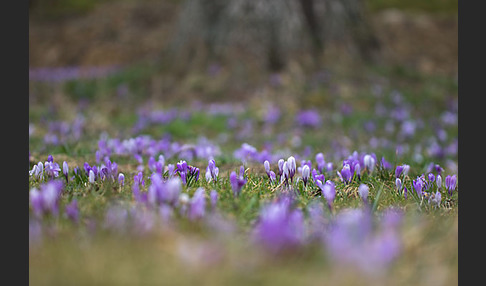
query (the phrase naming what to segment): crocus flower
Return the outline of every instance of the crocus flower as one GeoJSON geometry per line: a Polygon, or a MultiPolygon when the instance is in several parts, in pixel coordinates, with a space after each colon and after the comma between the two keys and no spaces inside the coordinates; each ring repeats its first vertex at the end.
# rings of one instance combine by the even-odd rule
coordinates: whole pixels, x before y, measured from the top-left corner
{"type": "Polygon", "coordinates": [[[368,196],[369,192],[369,187],[365,184],[360,184],[358,191],[360,196],[366,204],[368,196]]]}
{"type": "Polygon", "coordinates": [[[124,183],[125,177],[123,173],[119,173],[118,178],[118,183],[120,183],[123,187],[124,183]]]}
{"type": "Polygon", "coordinates": [[[312,172],[311,172],[314,183],[316,183],[318,179],[319,180],[322,182],[325,182],[325,178],[324,174],[318,174],[317,170],[313,169],[312,172]]]}
{"type": "Polygon", "coordinates": [[[335,184],[328,180],[324,184],[319,180],[317,180],[317,184],[321,191],[328,204],[328,207],[331,212],[332,210],[332,205],[335,198],[336,193],[335,188],[335,184]]]}
{"type": "Polygon", "coordinates": [[[315,159],[317,163],[317,168],[321,174],[325,171],[324,170],[326,163],[324,159],[324,157],[323,153],[318,153],[317,155],[316,153],[315,159]]]}
{"type": "Polygon", "coordinates": [[[89,175],[88,180],[89,178],[89,183],[93,184],[94,182],[95,184],[95,174],[93,170],[89,170],[89,175]]]}
{"type": "Polygon", "coordinates": [[[279,159],[278,163],[279,173],[279,178],[281,178],[283,174],[283,167],[285,160],[283,159],[279,159]]]}
{"type": "Polygon", "coordinates": [[[386,159],[383,157],[382,156],[381,163],[382,168],[390,170],[391,168],[392,170],[392,166],[390,162],[389,164],[388,160],[387,162],[386,159]]]}
{"type": "Polygon", "coordinates": [[[442,186],[442,179],[441,175],[437,175],[436,180],[436,184],[438,189],[440,190],[442,186]]]}
{"type": "Polygon", "coordinates": [[[372,173],[374,169],[375,165],[375,160],[371,155],[367,154],[366,154],[363,159],[363,162],[365,167],[369,173],[372,173]]]}
{"type": "Polygon", "coordinates": [[[345,164],[342,169],[340,173],[338,170],[338,174],[344,183],[347,184],[351,181],[352,177],[352,175],[349,164],[345,164]]]}
{"type": "Polygon", "coordinates": [[[74,199],[67,205],[66,204],[65,212],[68,218],[74,222],[74,223],[78,223],[79,219],[79,211],[77,201],[78,200],[74,199]]]}
{"type": "Polygon", "coordinates": [[[62,170],[64,175],[66,179],[66,182],[68,182],[68,175],[69,169],[68,165],[66,161],[64,161],[63,164],[63,168],[62,170]]]}
{"type": "Polygon", "coordinates": [[[268,160],[265,160],[264,163],[264,167],[266,172],[269,178],[270,176],[270,164],[268,160]]]}
{"type": "Polygon", "coordinates": [[[290,156],[287,160],[288,174],[291,181],[293,181],[293,178],[296,172],[296,162],[294,157],[292,156],[290,156]]]}
{"type": "Polygon", "coordinates": [[[418,176],[416,180],[413,180],[413,186],[416,192],[419,197],[422,197],[422,191],[424,187],[424,183],[422,179],[419,177],[418,176]]]}
{"type": "MultiPolygon", "coordinates": [[[[211,180],[213,180],[215,183],[217,180],[219,172],[219,168],[215,166],[215,161],[216,160],[212,159],[208,161],[208,166],[206,170],[206,174],[209,172],[211,180]]],[[[209,176],[206,176],[206,180],[207,178],[209,176]]]]}
{"type": "Polygon", "coordinates": [[[400,192],[402,189],[402,182],[400,178],[396,178],[395,184],[398,191],[400,192]]]}
{"type": "Polygon", "coordinates": [[[402,165],[398,165],[395,170],[395,177],[398,178],[399,178],[402,173],[404,168],[403,167],[402,165]]]}
{"type": "Polygon", "coordinates": [[[51,178],[58,177],[61,170],[58,164],[54,162],[50,161],[46,161],[44,164],[45,170],[46,175],[50,177],[51,178]]]}
{"type": "Polygon", "coordinates": [[[308,165],[304,165],[302,168],[302,177],[304,184],[304,186],[306,186],[310,175],[310,169],[308,165]]]}
{"type": "Polygon", "coordinates": [[[261,209],[257,223],[253,231],[253,236],[256,242],[260,244],[268,251],[274,254],[300,246],[304,241],[305,230],[304,217],[302,211],[298,209],[291,209],[290,203],[286,200],[279,200],[277,201],[266,205],[261,209]]]}
{"type": "Polygon", "coordinates": [[[447,175],[445,179],[445,184],[447,191],[448,189],[448,193],[451,197],[453,191],[455,190],[457,181],[456,176],[457,175],[447,175]]]}
{"type": "Polygon", "coordinates": [[[429,204],[437,204],[435,205],[440,206],[441,200],[441,194],[438,190],[436,193],[431,195],[428,200],[429,204]]]}
{"type": "Polygon", "coordinates": [[[276,180],[276,174],[272,171],[270,171],[269,176],[271,182],[275,182],[276,180]]]}
{"type": "Polygon", "coordinates": [[[241,168],[240,170],[240,174],[238,177],[235,171],[232,171],[230,175],[230,181],[233,192],[235,197],[239,196],[240,193],[243,186],[246,184],[247,180],[244,179],[244,175],[241,171],[241,168]]]}
{"type": "Polygon", "coordinates": [[[188,219],[193,220],[199,219],[203,217],[205,213],[205,192],[204,188],[198,188],[193,195],[193,196],[189,204],[188,219]]]}
{"type": "Polygon", "coordinates": [[[39,191],[35,188],[31,189],[30,193],[29,193],[32,209],[35,215],[39,217],[45,214],[50,214],[57,217],[59,210],[59,201],[63,186],[62,182],[53,180],[41,185],[39,191]]]}

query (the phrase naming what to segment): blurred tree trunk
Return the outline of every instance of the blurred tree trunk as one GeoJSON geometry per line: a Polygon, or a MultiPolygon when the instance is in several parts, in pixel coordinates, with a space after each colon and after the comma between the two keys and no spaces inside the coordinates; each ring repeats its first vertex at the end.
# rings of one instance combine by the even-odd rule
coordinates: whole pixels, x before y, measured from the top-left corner
{"type": "Polygon", "coordinates": [[[218,61],[222,59],[243,56],[250,56],[265,64],[265,68],[273,72],[277,72],[285,68],[289,58],[310,54],[316,63],[320,63],[320,57],[328,45],[337,42],[345,41],[350,48],[347,52],[351,53],[355,52],[356,56],[367,61],[373,61],[379,48],[379,44],[368,21],[363,1],[359,0],[217,0],[210,1],[197,0],[186,0],[183,4],[179,18],[178,27],[172,47],[174,52],[185,54],[187,59],[191,61],[199,57],[204,61],[218,61]]]}

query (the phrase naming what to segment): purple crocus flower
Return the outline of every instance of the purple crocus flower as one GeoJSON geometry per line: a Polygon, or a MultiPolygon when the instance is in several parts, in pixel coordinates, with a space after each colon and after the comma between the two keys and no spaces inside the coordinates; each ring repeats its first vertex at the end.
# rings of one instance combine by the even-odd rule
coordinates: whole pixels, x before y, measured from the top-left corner
{"type": "Polygon", "coordinates": [[[64,161],[63,164],[63,168],[62,170],[64,175],[66,179],[66,182],[68,182],[68,175],[69,169],[68,165],[66,161],[64,161]]]}
{"type": "Polygon", "coordinates": [[[283,174],[283,166],[285,162],[285,160],[283,159],[279,159],[278,161],[279,175],[278,173],[279,177],[280,178],[281,178],[283,174]]]}
{"type": "Polygon", "coordinates": [[[362,209],[348,209],[340,212],[335,218],[331,226],[326,233],[325,238],[325,244],[327,251],[332,259],[337,263],[345,265],[353,265],[366,273],[375,274],[386,269],[389,264],[397,257],[400,252],[401,246],[397,229],[397,223],[389,223],[395,221],[399,221],[400,217],[389,212],[385,213],[381,224],[374,230],[372,218],[370,213],[362,209]]]}
{"type": "Polygon", "coordinates": [[[439,191],[442,187],[442,179],[441,175],[437,175],[436,180],[436,184],[439,191]]]}
{"type": "Polygon", "coordinates": [[[239,196],[240,193],[243,186],[246,184],[247,180],[244,179],[244,168],[242,173],[240,168],[240,173],[238,177],[235,171],[232,171],[230,175],[230,180],[231,186],[235,197],[239,196]]]}
{"type": "Polygon", "coordinates": [[[441,194],[438,190],[436,193],[429,196],[429,201],[428,199],[429,204],[436,204],[439,208],[441,201],[441,194]]]}
{"type": "Polygon", "coordinates": [[[396,178],[395,184],[398,191],[399,193],[402,189],[402,182],[400,178],[396,178]]]}
{"type": "Polygon", "coordinates": [[[422,192],[424,188],[424,184],[423,180],[419,177],[418,176],[416,180],[413,180],[413,186],[416,192],[419,197],[422,197],[422,192]]]}
{"type": "Polygon", "coordinates": [[[118,178],[118,183],[122,185],[122,186],[124,185],[125,177],[123,173],[119,173],[118,178]]]}
{"type": "Polygon", "coordinates": [[[395,172],[395,177],[398,178],[399,178],[403,171],[404,167],[401,165],[400,165],[396,167],[395,172]]]}
{"type": "Polygon", "coordinates": [[[382,156],[381,163],[382,168],[389,170],[393,168],[392,167],[391,162],[390,164],[387,160],[386,162],[386,159],[383,157],[382,156]]]}
{"type": "Polygon", "coordinates": [[[187,182],[187,180],[188,166],[186,161],[181,160],[181,161],[176,164],[177,166],[177,171],[179,174],[183,183],[186,184],[187,182]]]}
{"type": "Polygon", "coordinates": [[[213,180],[215,183],[217,180],[219,172],[219,168],[215,166],[215,161],[216,160],[212,159],[208,161],[208,165],[206,171],[206,179],[209,183],[210,180],[213,180]],[[208,179],[209,177],[209,181],[208,179]]]}
{"type": "Polygon", "coordinates": [[[266,172],[268,177],[270,177],[270,164],[268,160],[265,160],[264,163],[264,168],[266,172]]]}
{"type": "Polygon", "coordinates": [[[314,110],[303,110],[297,114],[295,119],[298,125],[304,127],[311,127],[316,128],[320,126],[321,124],[321,118],[318,112],[314,110]]]}
{"type": "Polygon", "coordinates": [[[35,188],[31,189],[30,193],[29,193],[32,209],[34,213],[38,218],[45,214],[50,214],[57,217],[59,210],[59,201],[63,186],[62,182],[53,180],[41,185],[39,190],[35,188]]]}
{"type": "Polygon", "coordinates": [[[448,191],[449,196],[451,196],[453,191],[454,191],[456,187],[457,181],[456,175],[447,175],[445,179],[445,184],[446,188],[448,191]]]}
{"type": "Polygon", "coordinates": [[[205,192],[204,188],[198,188],[193,195],[193,196],[189,204],[188,218],[191,220],[195,220],[200,219],[204,217],[205,211],[205,192]]]}
{"type": "Polygon", "coordinates": [[[292,182],[293,180],[293,178],[296,172],[296,162],[294,157],[292,156],[290,156],[287,160],[288,173],[289,177],[288,177],[292,182]]]}
{"type": "Polygon", "coordinates": [[[340,172],[338,170],[338,175],[342,180],[345,184],[347,184],[351,181],[352,177],[352,173],[350,169],[350,165],[349,164],[345,164],[340,172]]]}
{"type": "Polygon", "coordinates": [[[332,211],[332,207],[334,199],[335,199],[336,193],[335,187],[334,183],[328,180],[324,184],[319,180],[317,180],[317,184],[321,191],[328,204],[328,207],[330,211],[332,211]]]}
{"type": "Polygon", "coordinates": [[[369,187],[365,184],[360,184],[359,189],[358,187],[358,192],[360,196],[366,204],[368,196],[369,192],[369,187]]]}
{"type": "Polygon", "coordinates": [[[369,173],[372,173],[374,169],[375,165],[375,160],[371,155],[367,154],[363,157],[363,162],[365,167],[369,173]]]}
{"type": "Polygon", "coordinates": [[[314,183],[316,183],[318,179],[319,180],[322,182],[325,182],[325,178],[324,174],[318,174],[317,170],[315,169],[313,169],[312,172],[311,172],[314,183]]]}
{"type": "Polygon", "coordinates": [[[316,153],[315,159],[317,164],[317,168],[318,170],[321,174],[324,173],[324,169],[326,165],[326,162],[325,162],[323,153],[318,153],[317,155],[316,153]]]}
{"type": "Polygon", "coordinates": [[[58,164],[54,162],[50,161],[46,161],[44,164],[45,172],[47,176],[51,178],[58,177],[61,170],[58,164]]]}
{"type": "Polygon", "coordinates": [[[302,177],[304,184],[304,186],[306,186],[310,176],[310,169],[308,165],[304,165],[302,168],[302,177]]]}
{"type": "Polygon", "coordinates": [[[258,222],[253,231],[253,236],[256,242],[262,245],[265,249],[273,254],[277,254],[283,251],[298,247],[304,242],[305,229],[304,218],[302,211],[298,209],[291,209],[289,201],[281,199],[277,201],[264,206],[261,210],[259,215],[258,222]]]}
{"type": "Polygon", "coordinates": [[[75,223],[78,223],[79,221],[79,210],[78,206],[77,201],[78,200],[74,199],[67,205],[66,206],[65,211],[66,215],[69,219],[75,223]]]}

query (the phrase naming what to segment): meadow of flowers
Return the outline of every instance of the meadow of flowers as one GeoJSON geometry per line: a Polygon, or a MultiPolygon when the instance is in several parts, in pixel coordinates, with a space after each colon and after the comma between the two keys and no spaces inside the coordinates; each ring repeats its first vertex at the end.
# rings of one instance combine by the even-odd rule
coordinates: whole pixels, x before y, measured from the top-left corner
{"type": "MultiPolygon", "coordinates": [[[[205,285],[246,285],[252,283],[267,285],[335,285],[457,285],[458,154],[457,87],[442,89],[434,85],[408,90],[370,80],[355,93],[345,93],[334,85],[332,77],[313,77],[305,85],[326,100],[324,104],[300,103],[303,98],[286,101],[270,95],[235,102],[195,101],[176,104],[159,100],[154,95],[137,98],[134,90],[106,74],[100,80],[105,96],[89,96],[91,79],[79,78],[71,71],[66,75],[42,71],[31,88],[29,116],[29,204],[29,277],[33,284],[167,285],[201,283],[205,285]]],[[[289,86],[269,80],[265,88],[278,94],[289,86]]]]}

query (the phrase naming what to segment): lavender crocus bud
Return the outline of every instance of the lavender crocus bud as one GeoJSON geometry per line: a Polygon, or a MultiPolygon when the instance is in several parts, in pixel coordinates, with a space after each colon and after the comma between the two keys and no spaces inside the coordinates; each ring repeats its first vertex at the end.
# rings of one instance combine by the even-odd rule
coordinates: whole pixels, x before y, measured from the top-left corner
{"type": "Polygon", "coordinates": [[[375,165],[375,160],[371,155],[367,154],[366,154],[363,159],[363,164],[364,162],[365,168],[369,171],[367,172],[372,173],[374,169],[375,165]]]}
{"type": "Polygon", "coordinates": [[[281,159],[278,161],[279,175],[280,176],[284,175],[283,174],[283,168],[285,160],[281,159]]]}
{"type": "Polygon", "coordinates": [[[267,174],[269,177],[270,168],[270,164],[268,160],[265,160],[264,163],[264,167],[267,174]]]}
{"type": "Polygon", "coordinates": [[[43,175],[44,166],[42,162],[38,162],[37,167],[37,177],[40,179],[42,179],[43,175]]]}
{"type": "Polygon", "coordinates": [[[406,164],[403,164],[405,165],[401,165],[403,166],[403,170],[402,173],[405,178],[408,174],[410,169],[410,166],[406,164]]]}
{"type": "Polygon", "coordinates": [[[361,198],[362,198],[364,202],[366,202],[368,197],[369,191],[369,187],[365,184],[361,184],[358,189],[359,194],[361,198]]]}
{"type": "Polygon", "coordinates": [[[272,171],[270,171],[269,177],[271,182],[275,182],[276,180],[276,174],[272,171]]]}
{"type": "Polygon", "coordinates": [[[296,172],[296,162],[294,157],[292,156],[290,156],[287,161],[288,165],[289,175],[290,179],[293,180],[293,178],[296,172]]]}
{"type": "MultiPolygon", "coordinates": [[[[335,198],[336,193],[334,184],[332,182],[328,181],[324,184],[318,184],[322,186],[322,193],[326,200],[327,200],[329,209],[332,211],[332,204],[335,198]]],[[[319,179],[318,182],[320,182],[319,179]]]]}
{"type": "Polygon", "coordinates": [[[288,185],[288,180],[290,176],[289,173],[288,163],[286,160],[283,164],[283,172],[281,177],[281,181],[285,181],[288,185]]]}
{"type": "Polygon", "coordinates": [[[63,170],[62,168],[63,173],[66,178],[66,180],[68,179],[68,175],[69,169],[68,165],[66,161],[64,161],[63,164],[63,170]]]}
{"type": "Polygon", "coordinates": [[[89,175],[88,180],[89,178],[89,183],[93,184],[95,181],[95,175],[93,171],[94,170],[89,170],[89,175]]]}
{"type": "Polygon", "coordinates": [[[419,177],[418,176],[416,180],[413,180],[413,186],[416,192],[419,197],[422,197],[422,192],[424,185],[424,184],[421,178],[419,177]]]}
{"type": "Polygon", "coordinates": [[[317,163],[317,167],[320,173],[323,173],[326,162],[325,162],[323,153],[317,153],[315,159],[317,163]]]}
{"type": "Polygon", "coordinates": [[[349,164],[345,164],[343,167],[343,168],[339,174],[338,175],[343,179],[341,180],[347,184],[351,181],[353,173],[352,175],[349,164]]]}
{"type": "Polygon", "coordinates": [[[402,188],[402,182],[400,178],[396,178],[396,182],[395,183],[398,191],[400,192],[402,188]]]}
{"type": "Polygon", "coordinates": [[[194,193],[194,194],[190,202],[189,208],[188,217],[191,220],[195,220],[199,219],[203,217],[205,213],[205,192],[204,188],[198,188],[194,193]]]}
{"type": "Polygon", "coordinates": [[[66,206],[65,211],[66,215],[69,219],[75,223],[78,223],[79,219],[79,211],[77,201],[78,200],[74,199],[66,206]]]}
{"type": "Polygon", "coordinates": [[[310,176],[310,169],[308,165],[304,165],[302,168],[302,178],[304,182],[304,186],[306,186],[309,178],[310,176]]]}
{"type": "Polygon", "coordinates": [[[119,173],[118,178],[118,183],[120,183],[123,187],[124,183],[125,177],[123,173],[119,173]]]}
{"type": "Polygon", "coordinates": [[[209,165],[206,170],[205,177],[206,181],[209,183],[212,179],[211,171],[209,169],[209,165]]]}
{"type": "Polygon", "coordinates": [[[456,183],[457,179],[456,180],[456,175],[451,175],[453,176],[448,175],[445,179],[445,184],[446,188],[448,191],[449,196],[451,196],[453,191],[456,187],[456,183]]]}
{"type": "Polygon", "coordinates": [[[360,177],[361,170],[360,165],[358,162],[355,166],[355,172],[358,178],[358,180],[362,179],[360,177]]]}
{"type": "Polygon", "coordinates": [[[442,185],[442,179],[441,175],[437,175],[436,180],[436,184],[439,190],[441,189],[442,185]]]}
{"type": "Polygon", "coordinates": [[[399,178],[403,171],[403,166],[400,165],[396,167],[395,174],[396,178],[399,178]]]}

